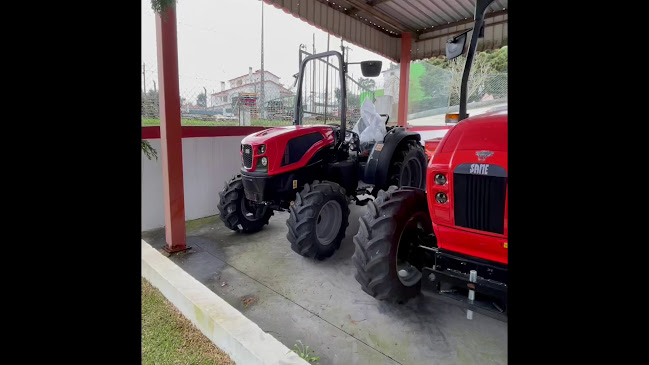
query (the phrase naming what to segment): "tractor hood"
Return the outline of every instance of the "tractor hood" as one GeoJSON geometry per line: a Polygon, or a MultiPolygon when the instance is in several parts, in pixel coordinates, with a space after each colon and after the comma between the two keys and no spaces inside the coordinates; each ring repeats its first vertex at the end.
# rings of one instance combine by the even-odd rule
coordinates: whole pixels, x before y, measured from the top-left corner
{"type": "Polygon", "coordinates": [[[428,201],[440,248],[496,262],[507,263],[508,212],[507,207],[508,148],[507,141],[508,134],[507,130],[508,118],[507,110],[497,110],[465,119],[453,127],[443,139],[428,166],[427,179],[428,201]],[[443,175],[445,182],[441,183],[434,182],[436,175],[443,175]],[[443,194],[441,201],[436,198],[438,194],[443,194]]]}
{"type": "Polygon", "coordinates": [[[277,127],[266,129],[260,132],[254,133],[247,136],[242,140],[241,144],[254,144],[263,143],[275,137],[297,132],[298,136],[304,134],[303,132],[309,133],[315,131],[323,133],[329,133],[333,130],[332,126],[320,125],[301,126],[301,125],[296,126],[292,125],[292,126],[277,127]]]}
{"type": "Polygon", "coordinates": [[[301,126],[297,125],[271,128],[248,135],[241,141],[242,171],[261,173],[269,176],[281,174],[304,167],[318,150],[333,144],[335,140],[334,131],[335,126],[319,125],[301,126]],[[262,165],[265,160],[267,166],[262,165]]]}
{"type": "Polygon", "coordinates": [[[507,140],[508,136],[507,131],[507,110],[497,110],[492,112],[486,113],[466,119],[450,130],[446,139],[441,147],[441,153],[451,153],[455,151],[466,150],[472,151],[474,150],[507,151],[507,140]]]}

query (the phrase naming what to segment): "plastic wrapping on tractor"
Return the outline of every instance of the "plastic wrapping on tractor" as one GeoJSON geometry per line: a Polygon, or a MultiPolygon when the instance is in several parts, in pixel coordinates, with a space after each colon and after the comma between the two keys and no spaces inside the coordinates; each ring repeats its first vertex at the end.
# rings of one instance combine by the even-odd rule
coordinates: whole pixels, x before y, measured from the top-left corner
{"type": "Polygon", "coordinates": [[[376,110],[375,106],[370,98],[366,98],[363,103],[361,110],[361,117],[352,129],[352,131],[359,135],[360,145],[362,150],[371,150],[372,146],[377,142],[383,141],[387,132],[384,120],[376,110]]]}

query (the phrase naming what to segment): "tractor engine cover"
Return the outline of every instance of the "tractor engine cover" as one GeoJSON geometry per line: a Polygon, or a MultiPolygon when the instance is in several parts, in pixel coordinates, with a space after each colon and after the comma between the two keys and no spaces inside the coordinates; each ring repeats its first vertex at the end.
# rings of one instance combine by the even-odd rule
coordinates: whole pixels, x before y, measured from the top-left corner
{"type": "Polygon", "coordinates": [[[283,199],[287,199],[304,185],[312,179],[309,175],[323,174],[323,164],[318,163],[325,160],[326,152],[330,150],[335,142],[335,126],[314,125],[312,126],[289,126],[272,128],[246,136],[241,142],[240,154],[241,158],[241,171],[245,194],[247,199],[257,202],[277,202],[283,199]]]}

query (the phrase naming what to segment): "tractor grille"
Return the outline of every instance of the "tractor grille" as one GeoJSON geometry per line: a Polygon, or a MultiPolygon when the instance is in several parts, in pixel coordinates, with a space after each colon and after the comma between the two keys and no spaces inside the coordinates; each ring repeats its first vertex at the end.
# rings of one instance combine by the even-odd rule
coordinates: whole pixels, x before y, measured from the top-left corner
{"type": "Polygon", "coordinates": [[[243,166],[248,169],[252,167],[253,155],[253,153],[252,146],[248,144],[242,144],[242,158],[243,166]]]}
{"type": "Polygon", "coordinates": [[[455,225],[487,232],[502,234],[504,233],[504,218],[506,191],[506,177],[494,176],[484,176],[458,173],[454,173],[453,177],[455,225]]]}

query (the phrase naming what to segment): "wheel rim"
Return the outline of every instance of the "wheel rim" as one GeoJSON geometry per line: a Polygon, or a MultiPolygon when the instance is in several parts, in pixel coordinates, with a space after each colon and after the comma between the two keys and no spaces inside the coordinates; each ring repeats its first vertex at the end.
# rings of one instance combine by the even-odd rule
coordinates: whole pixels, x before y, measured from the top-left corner
{"type": "Polygon", "coordinates": [[[332,243],[338,234],[342,221],[342,209],[339,203],[333,200],[331,200],[324,204],[320,211],[316,220],[316,235],[320,244],[324,245],[328,245],[332,243]]]}
{"type": "Polygon", "coordinates": [[[397,246],[397,257],[395,266],[398,278],[404,286],[409,287],[416,285],[420,281],[422,276],[421,271],[411,264],[410,260],[412,252],[417,249],[418,243],[416,240],[416,236],[425,230],[426,212],[419,212],[412,216],[407,222],[399,238],[399,242],[397,246]]]}
{"type": "Polygon", "coordinates": [[[241,200],[241,209],[243,217],[247,220],[252,222],[257,221],[263,216],[264,211],[266,207],[260,205],[254,204],[244,197],[241,200]]]}
{"type": "Polygon", "coordinates": [[[400,181],[402,186],[407,186],[420,188],[422,184],[422,166],[420,162],[417,158],[412,158],[405,162],[405,163],[401,173],[400,181]]]}

